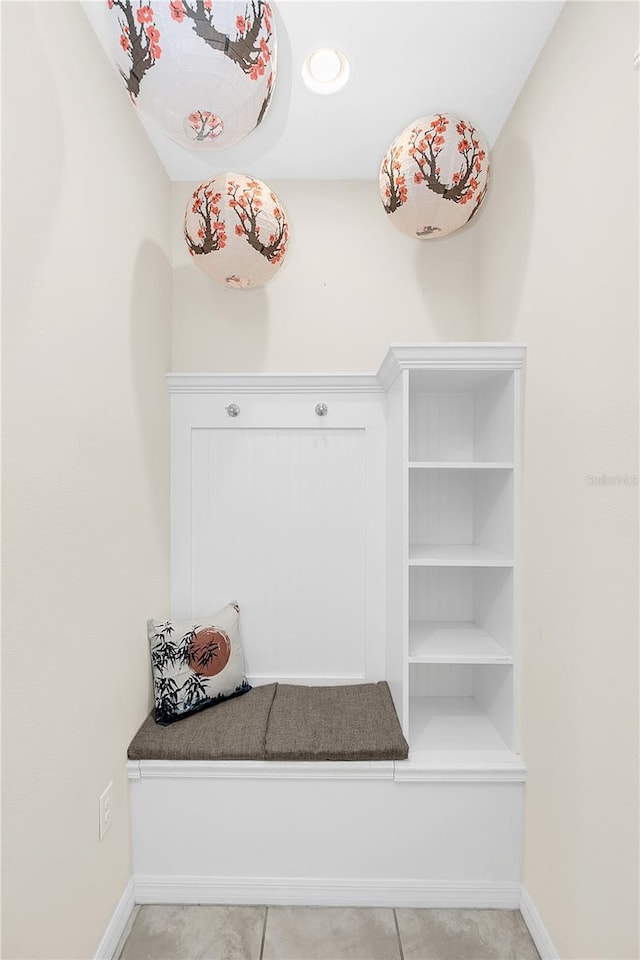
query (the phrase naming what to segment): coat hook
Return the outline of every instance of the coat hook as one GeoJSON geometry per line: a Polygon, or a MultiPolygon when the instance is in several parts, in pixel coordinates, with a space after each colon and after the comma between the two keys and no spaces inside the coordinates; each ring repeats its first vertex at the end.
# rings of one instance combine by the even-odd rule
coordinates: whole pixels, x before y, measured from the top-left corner
{"type": "Polygon", "coordinates": [[[241,411],[239,405],[232,403],[224,407],[229,417],[237,417],[241,411]]]}
{"type": "Polygon", "coordinates": [[[315,409],[316,414],[321,417],[327,415],[328,411],[328,407],[326,403],[322,402],[316,404],[315,409]]]}

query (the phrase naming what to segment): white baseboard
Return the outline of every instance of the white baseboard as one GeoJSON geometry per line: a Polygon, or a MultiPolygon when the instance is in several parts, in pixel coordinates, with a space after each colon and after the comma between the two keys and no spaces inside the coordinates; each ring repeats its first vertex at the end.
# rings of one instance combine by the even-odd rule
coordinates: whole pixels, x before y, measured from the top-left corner
{"type": "Polygon", "coordinates": [[[130,878],[117,905],[95,954],[94,960],[113,960],[115,952],[136,903],[134,893],[134,881],[130,878]]]}
{"type": "Polygon", "coordinates": [[[518,881],[501,883],[487,882],[398,880],[380,879],[375,880],[323,878],[237,878],[205,876],[149,876],[137,875],[133,879],[136,904],[152,903],[293,905],[362,907],[366,906],[454,908],[492,908],[517,909],[520,905],[520,885],[518,881]]]}
{"type": "Polygon", "coordinates": [[[529,894],[523,884],[521,890],[520,911],[542,960],[559,960],[559,955],[529,894]]]}

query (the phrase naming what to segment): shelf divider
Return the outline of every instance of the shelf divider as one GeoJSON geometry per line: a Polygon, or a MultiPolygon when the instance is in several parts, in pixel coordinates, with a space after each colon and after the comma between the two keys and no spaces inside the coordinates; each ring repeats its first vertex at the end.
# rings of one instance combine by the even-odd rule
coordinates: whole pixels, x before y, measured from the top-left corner
{"type": "Polygon", "coordinates": [[[409,663],[512,664],[514,659],[496,640],[472,621],[409,621],[409,663]]]}
{"type": "Polygon", "coordinates": [[[408,466],[410,470],[421,470],[425,469],[446,470],[460,469],[461,470],[478,470],[482,469],[491,470],[513,470],[515,466],[513,462],[469,461],[428,461],[409,461],[408,466]]]}
{"type": "Polygon", "coordinates": [[[480,566],[501,567],[513,567],[513,558],[504,555],[475,544],[426,544],[410,543],[408,553],[408,560],[409,566],[461,566],[476,567],[480,566]]]}

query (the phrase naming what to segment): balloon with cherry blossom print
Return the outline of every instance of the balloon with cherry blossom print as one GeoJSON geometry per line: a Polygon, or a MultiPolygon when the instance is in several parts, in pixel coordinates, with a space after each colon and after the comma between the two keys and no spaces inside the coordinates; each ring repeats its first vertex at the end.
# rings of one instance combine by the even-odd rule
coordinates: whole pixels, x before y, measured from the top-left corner
{"type": "Polygon", "coordinates": [[[484,136],[470,121],[449,113],[438,113],[418,119],[403,130],[393,142],[381,164],[379,180],[381,200],[391,222],[404,233],[420,239],[440,238],[461,228],[475,216],[485,197],[490,173],[489,148],[484,136]]]}
{"type": "Polygon", "coordinates": [[[112,38],[112,55],[131,101],[144,121],[186,148],[200,150],[231,147],[261,123],[271,102],[276,74],[276,38],[271,5],[263,0],[106,0],[105,13],[112,38]]]}
{"type": "Polygon", "coordinates": [[[215,177],[199,185],[192,195],[186,207],[184,222],[184,235],[186,244],[196,266],[211,278],[233,289],[246,290],[264,285],[279,271],[285,257],[289,240],[289,225],[283,206],[274,192],[261,181],[241,174],[227,173],[215,177]]]}

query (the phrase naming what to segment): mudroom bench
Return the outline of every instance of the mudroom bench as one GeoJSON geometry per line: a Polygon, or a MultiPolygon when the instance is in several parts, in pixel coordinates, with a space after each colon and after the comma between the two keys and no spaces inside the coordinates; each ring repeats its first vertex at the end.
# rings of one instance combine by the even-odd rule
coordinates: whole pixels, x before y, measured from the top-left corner
{"type": "Polygon", "coordinates": [[[518,604],[517,517],[520,480],[520,371],[526,351],[517,344],[442,343],[391,347],[377,374],[170,374],[172,453],[171,617],[182,620],[238,600],[249,693],[160,729],[150,717],[133,740],[129,752],[134,886],[136,902],[498,907],[517,908],[520,902],[522,793],[527,773],[518,749],[518,604]]]}

